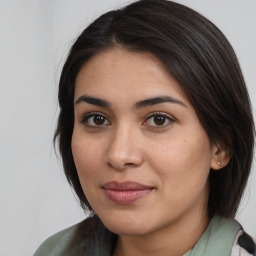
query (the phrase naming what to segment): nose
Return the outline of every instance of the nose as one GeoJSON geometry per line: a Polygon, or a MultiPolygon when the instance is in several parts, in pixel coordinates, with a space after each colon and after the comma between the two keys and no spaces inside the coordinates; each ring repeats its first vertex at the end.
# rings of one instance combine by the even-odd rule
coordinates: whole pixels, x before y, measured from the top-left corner
{"type": "Polygon", "coordinates": [[[132,128],[126,127],[120,127],[114,131],[110,139],[109,145],[107,149],[106,159],[107,165],[118,170],[122,170],[126,168],[132,168],[140,166],[143,162],[143,156],[141,148],[140,150],[139,136],[132,128]]]}

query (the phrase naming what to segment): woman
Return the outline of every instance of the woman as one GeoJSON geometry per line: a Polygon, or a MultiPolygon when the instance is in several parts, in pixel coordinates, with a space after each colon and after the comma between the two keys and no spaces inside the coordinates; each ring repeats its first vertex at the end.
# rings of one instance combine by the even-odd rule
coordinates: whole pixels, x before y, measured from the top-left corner
{"type": "Polygon", "coordinates": [[[91,216],[81,223],[59,233],[48,239],[34,255],[159,255],[197,255],[255,255],[255,246],[252,239],[243,230],[240,224],[233,219],[237,210],[250,172],[254,141],[254,128],[249,97],[234,51],[225,37],[211,22],[191,9],[171,1],[159,0],[143,0],[131,4],[124,8],[104,14],[83,31],[72,47],[62,71],[59,86],[59,97],[60,113],[55,138],[59,140],[59,147],[66,176],[77,195],[83,208],[90,210],[91,216]]]}

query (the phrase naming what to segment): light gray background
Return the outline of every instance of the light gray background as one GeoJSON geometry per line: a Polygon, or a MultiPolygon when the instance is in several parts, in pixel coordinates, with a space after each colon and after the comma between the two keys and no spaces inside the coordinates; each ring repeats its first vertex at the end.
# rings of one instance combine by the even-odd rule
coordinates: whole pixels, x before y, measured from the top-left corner
{"type": "MultiPolygon", "coordinates": [[[[87,24],[104,12],[113,8],[122,6],[127,1],[115,0],[0,0],[0,150],[0,219],[1,223],[0,232],[0,255],[16,256],[31,255],[43,240],[52,234],[83,219],[84,214],[79,207],[75,198],[65,179],[60,162],[56,157],[52,143],[52,139],[58,113],[57,100],[57,83],[62,65],[70,45],[87,24]]],[[[249,89],[254,110],[256,106],[255,71],[256,49],[256,0],[214,0],[176,0],[199,11],[215,23],[229,39],[237,54],[249,89]]],[[[237,217],[249,233],[256,237],[256,182],[255,167],[237,217]]]]}

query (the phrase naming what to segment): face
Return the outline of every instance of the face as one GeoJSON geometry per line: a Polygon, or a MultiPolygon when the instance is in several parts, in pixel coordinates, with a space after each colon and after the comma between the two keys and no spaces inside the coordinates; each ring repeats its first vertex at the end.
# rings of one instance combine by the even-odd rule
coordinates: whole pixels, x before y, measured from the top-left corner
{"type": "Polygon", "coordinates": [[[191,221],[194,217],[201,217],[203,213],[207,214],[208,178],[210,168],[216,166],[216,147],[210,143],[207,135],[199,121],[194,109],[176,80],[172,78],[157,58],[148,53],[134,53],[118,49],[113,49],[98,54],[84,64],[77,77],[76,82],[74,101],[75,120],[72,141],[72,150],[75,163],[82,188],[91,206],[106,226],[115,233],[131,235],[140,234],[146,234],[170,227],[187,220],[191,221]]]}

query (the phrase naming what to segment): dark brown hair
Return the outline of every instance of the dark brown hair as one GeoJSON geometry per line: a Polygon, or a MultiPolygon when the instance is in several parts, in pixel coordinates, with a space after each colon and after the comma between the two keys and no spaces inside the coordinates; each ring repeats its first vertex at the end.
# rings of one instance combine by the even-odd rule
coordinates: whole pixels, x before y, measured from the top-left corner
{"type": "Polygon", "coordinates": [[[66,176],[69,182],[74,189],[80,201],[83,208],[92,210],[84,194],[79,181],[71,150],[71,142],[74,123],[74,113],[73,102],[76,77],[82,65],[92,57],[102,51],[116,47],[123,48],[129,51],[146,52],[152,53],[162,62],[173,77],[179,82],[196,111],[202,125],[206,131],[211,142],[219,144],[231,155],[230,163],[220,171],[211,170],[209,178],[210,190],[209,194],[208,207],[209,216],[211,217],[217,214],[228,217],[234,217],[238,207],[249,176],[253,154],[254,138],[254,126],[250,102],[244,80],[235,54],[229,42],[218,28],[203,16],[189,8],[171,1],[161,0],[141,0],[133,3],[121,9],[108,12],[97,19],[83,31],[72,47],[63,68],[59,84],[59,99],[60,113],[54,139],[58,138],[59,148],[66,176]]]}

